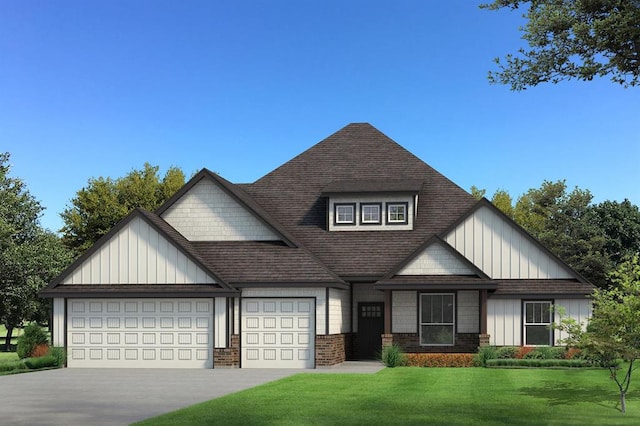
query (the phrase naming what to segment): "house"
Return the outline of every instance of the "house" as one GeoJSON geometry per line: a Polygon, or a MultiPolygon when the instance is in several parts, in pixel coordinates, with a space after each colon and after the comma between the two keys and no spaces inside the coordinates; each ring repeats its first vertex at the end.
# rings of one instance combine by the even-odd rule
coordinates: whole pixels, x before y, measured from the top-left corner
{"type": "Polygon", "coordinates": [[[244,367],[310,368],[377,356],[383,344],[398,343],[409,352],[475,352],[480,345],[555,345],[561,337],[547,326],[557,320],[549,309],[552,304],[565,307],[567,314],[582,322],[589,317],[592,285],[484,199],[476,199],[369,124],[350,124],[251,184],[234,184],[204,168],[156,212],[134,210],[40,293],[53,300],[53,343],[68,348],[68,367],[183,367],[187,368],[244,367]]]}

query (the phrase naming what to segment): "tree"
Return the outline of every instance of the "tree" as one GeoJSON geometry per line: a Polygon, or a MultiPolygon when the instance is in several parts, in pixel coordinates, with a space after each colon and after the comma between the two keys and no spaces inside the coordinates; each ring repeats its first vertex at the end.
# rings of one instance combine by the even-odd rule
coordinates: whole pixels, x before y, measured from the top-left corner
{"type": "Polygon", "coordinates": [[[167,200],[180,188],[184,185],[185,177],[183,172],[175,167],[169,168],[161,180],[158,173],[159,167],[145,163],[143,170],[133,170],[124,177],[116,179],[99,177],[89,179],[87,187],[80,189],[71,201],[71,206],[67,207],[61,215],[64,225],[62,229],[64,245],[73,250],[76,256],[82,253],[104,235],[133,209],[139,207],[149,210],[154,210],[167,200]]]}
{"type": "Polygon", "coordinates": [[[573,319],[562,317],[559,328],[568,333],[569,337],[563,340],[566,344],[580,348],[589,356],[608,368],[612,379],[616,382],[619,390],[621,412],[626,413],[626,396],[628,391],[635,362],[640,356],[640,262],[638,254],[619,264],[610,276],[613,286],[608,289],[597,289],[593,296],[593,313],[586,330],[573,319]],[[626,363],[626,369],[622,368],[619,363],[620,358],[626,363]]]}
{"type": "Polygon", "coordinates": [[[629,256],[640,253],[640,209],[626,198],[623,202],[609,201],[605,201],[591,207],[590,220],[605,233],[605,249],[614,263],[618,263],[623,259],[629,256]]]}
{"type": "Polygon", "coordinates": [[[518,0],[496,0],[490,4],[483,4],[482,8],[496,10],[504,8],[515,10],[527,3],[528,11],[524,16],[528,21],[520,30],[524,33],[522,38],[528,42],[530,50],[519,49],[519,55],[508,54],[505,59],[506,65],[496,58],[500,71],[488,73],[490,82],[511,85],[512,90],[518,91],[547,82],[555,83],[565,80],[576,79],[586,81],[609,75],[613,81],[626,87],[640,85],[640,2],[636,0],[537,0],[529,2],[518,0]]]}
{"type": "Polygon", "coordinates": [[[70,255],[64,248],[56,235],[42,229],[39,223],[39,217],[43,209],[36,199],[31,195],[22,180],[10,176],[9,153],[1,153],[0,159],[0,322],[7,327],[6,348],[9,349],[13,330],[27,321],[38,320],[47,321],[46,306],[36,294],[43,287],[68,264],[71,259],[70,255]]]}

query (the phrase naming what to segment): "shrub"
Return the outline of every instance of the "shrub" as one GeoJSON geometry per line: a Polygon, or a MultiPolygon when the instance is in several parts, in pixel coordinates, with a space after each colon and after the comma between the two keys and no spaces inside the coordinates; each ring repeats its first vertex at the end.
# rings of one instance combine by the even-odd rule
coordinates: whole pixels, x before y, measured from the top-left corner
{"type": "Polygon", "coordinates": [[[547,347],[536,347],[531,351],[525,354],[523,358],[526,359],[551,359],[551,354],[549,350],[551,348],[547,347]]]}
{"type": "Polygon", "coordinates": [[[487,367],[531,367],[535,368],[556,367],[568,367],[573,368],[586,367],[590,367],[593,365],[589,361],[576,359],[569,360],[563,359],[535,359],[529,358],[527,359],[493,359],[487,361],[487,367]]]}
{"type": "Polygon", "coordinates": [[[32,353],[37,345],[48,343],[48,339],[47,334],[41,327],[36,324],[31,324],[24,328],[24,333],[18,338],[17,345],[17,353],[20,359],[29,357],[32,353]]]}
{"type": "Polygon", "coordinates": [[[39,344],[37,345],[36,345],[32,352],[31,351],[30,357],[35,358],[44,356],[48,354],[49,352],[49,345],[47,344],[39,344]]]}
{"type": "Polygon", "coordinates": [[[13,361],[9,361],[0,363],[0,372],[16,371],[21,370],[25,370],[28,368],[27,367],[23,361],[24,360],[15,360],[13,361]]]}
{"type": "Polygon", "coordinates": [[[580,349],[574,348],[568,348],[565,353],[564,356],[565,359],[570,359],[568,360],[575,359],[581,359],[582,354],[580,349]]]}
{"type": "Polygon", "coordinates": [[[483,346],[479,348],[479,352],[473,355],[473,366],[486,367],[486,362],[487,360],[496,358],[497,353],[496,352],[496,347],[492,346],[483,346]]]}
{"type": "Polygon", "coordinates": [[[66,355],[65,351],[63,347],[51,347],[50,350],[49,354],[55,358],[56,360],[56,366],[60,367],[64,366],[66,355]]]}
{"type": "Polygon", "coordinates": [[[474,366],[474,357],[478,354],[454,353],[412,353],[406,355],[406,365],[416,367],[470,367],[474,366]]]}
{"type": "Polygon", "coordinates": [[[500,359],[505,359],[516,358],[516,354],[517,354],[519,349],[518,347],[510,346],[506,346],[504,347],[500,347],[496,349],[496,354],[495,358],[500,359]]]}
{"type": "Polygon", "coordinates": [[[558,346],[556,347],[550,347],[549,350],[550,355],[551,359],[566,359],[567,347],[558,346]]]}
{"type": "Polygon", "coordinates": [[[43,357],[33,358],[28,358],[24,360],[24,364],[30,369],[39,369],[48,367],[52,367],[56,366],[57,359],[51,355],[41,356],[43,357]]]}
{"type": "Polygon", "coordinates": [[[523,359],[528,353],[533,351],[534,348],[533,347],[523,346],[521,347],[519,347],[517,352],[515,356],[516,359],[523,359]]]}
{"type": "Polygon", "coordinates": [[[385,365],[392,368],[398,366],[404,365],[405,361],[405,355],[401,347],[396,344],[392,344],[392,345],[384,347],[382,351],[382,360],[385,365]]]}

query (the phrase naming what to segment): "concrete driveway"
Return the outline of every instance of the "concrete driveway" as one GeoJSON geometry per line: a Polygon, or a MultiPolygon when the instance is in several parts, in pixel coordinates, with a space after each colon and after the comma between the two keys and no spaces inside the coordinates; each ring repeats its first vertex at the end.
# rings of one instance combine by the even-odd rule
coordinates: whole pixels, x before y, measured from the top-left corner
{"type": "Polygon", "coordinates": [[[15,425],[124,425],[191,405],[299,373],[350,373],[373,374],[385,367],[379,362],[348,362],[339,365],[311,370],[277,369],[61,369],[4,376],[0,376],[0,424],[15,425]]]}
{"type": "Polygon", "coordinates": [[[300,372],[300,370],[270,369],[210,369],[206,370],[186,369],[58,369],[16,375],[0,376],[0,424],[15,425],[125,425],[144,419],[275,380],[300,372]]]}

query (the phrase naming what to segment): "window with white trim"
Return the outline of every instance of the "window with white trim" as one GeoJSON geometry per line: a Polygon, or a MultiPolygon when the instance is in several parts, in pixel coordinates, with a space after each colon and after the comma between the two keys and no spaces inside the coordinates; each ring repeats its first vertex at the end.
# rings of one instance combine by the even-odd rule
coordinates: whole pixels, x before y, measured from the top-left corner
{"type": "Polygon", "coordinates": [[[387,223],[392,224],[408,224],[408,212],[407,214],[408,207],[408,203],[387,203],[387,223]]]}
{"type": "Polygon", "coordinates": [[[360,204],[361,212],[361,220],[360,218],[362,224],[381,224],[381,204],[360,204]]]}
{"type": "Polygon", "coordinates": [[[537,346],[552,345],[552,330],[551,326],[552,320],[552,315],[551,310],[552,302],[548,301],[524,301],[524,308],[525,313],[524,324],[524,344],[527,346],[537,346]]]}
{"type": "Polygon", "coordinates": [[[334,215],[336,224],[349,225],[355,224],[355,204],[335,204],[335,210],[334,215]]]}
{"type": "Polygon", "coordinates": [[[455,294],[451,293],[435,294],[437,293],[424,293],[420,295],[420,344],[434,346],[450,346],[454,345],[455,333],[455,294]]]}

